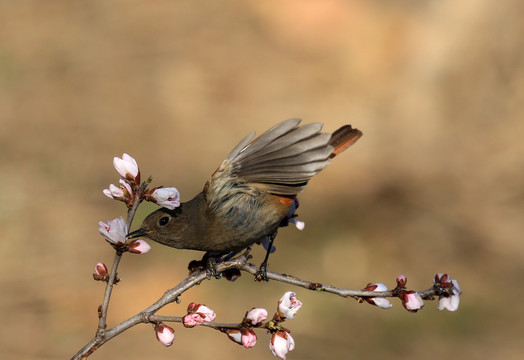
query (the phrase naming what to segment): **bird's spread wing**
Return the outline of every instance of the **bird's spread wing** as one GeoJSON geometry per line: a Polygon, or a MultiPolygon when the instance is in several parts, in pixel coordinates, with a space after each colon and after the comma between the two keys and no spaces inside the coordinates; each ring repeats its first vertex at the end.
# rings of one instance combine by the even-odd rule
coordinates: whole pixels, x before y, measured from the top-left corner
{"type": "Polygon", "coordinates": [[[316,123],[299,126],[300,119],[291,119],[278,124],[252,141],[254,133],[249,134],[237,145],[215,172],[205,186],[204,194],[211,208],[215,208],[228,199],[232,199],[239,194],[264,192],[269,194],[292,197],[302,191],[309,180],[316,174],[329,164],[334,148],[330,143],[331,133],[321,133],[322,124],[316,123]]]}

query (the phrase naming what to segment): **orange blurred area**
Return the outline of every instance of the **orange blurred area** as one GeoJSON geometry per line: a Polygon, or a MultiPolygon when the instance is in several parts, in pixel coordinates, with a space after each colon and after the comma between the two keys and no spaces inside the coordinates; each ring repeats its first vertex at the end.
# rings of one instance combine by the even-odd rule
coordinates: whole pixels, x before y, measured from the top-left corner
{"type": "MultiPolygon", "coordinates": [[[[3,1],[0,7],[0,166],[3,184],[0,188],[0,299],[4,325],[0,330],[0,359],[54,359],[71,357],[94,336],[104,286],[91,280],[94,266],[99,260],[110,266],[114,252],[96,231],[98,222],[126,214],[123,204],[106,198],[101,190],[118,181],[111,159],[125,152],[137,159],[143,176],[153,175],[153,185],[176,186],[186,201],[200,191],[208,177],[243,136],[254,130],[260,133],[285,118],[300,117],[306,122],[323,122],[328,132],[347,122],[363,131],[363,138],[311,181],[297,211],[307,227],[301,232],[291,228],[280,230],[270,270],[340,287],[361,289],[369,282],[383,282],[392,287],[398,274],[407,275],[409,288],[428,289],[436,272],[445,272],[458,281],[464,291],[458,313],[439,312],[434,301],[417,314],[407,313],[397,300],[389,311],[334,296],[295,289],[304,306],[293,321],[285,321],[297,344],[287,359],[408,359],[457,357],[461,359],[521,359],[522,353],[524,252],[524,121],[524,42],[523,1],[498,2],[317,0],[295,1],[58,1],[3,1]]],[[[221,333],[205,328],[186,329],[175,323],[175,343],[167,349],[158,343],[150,325],[139,325],[101,347],[91,358],[270,359],[269,336],[260,330],[257,347],[248,350],[234,344],[221,333]]],[[[114,290],[108,320],[110,327],[143,310],[187,275],[186,264],[202,254],[155,245],[147,256],[125,255],[119,270],[120,283],[114,290]]],[[[237,322],[254,306],[274,311],[278,298],[291,287],[274,282],[256,283],[246,273],[237,282],[210,280],[182,295],[180,305],[169,305],[160,314],[181,316],[191,301],[203,303],[215,310],[218,322],[237,322]]],[[[137,216],[137,222],[156,207],[145,204],[137,216]]],[[[255,263],[263,260],[263,251],[255,250],[255,263]]]]}

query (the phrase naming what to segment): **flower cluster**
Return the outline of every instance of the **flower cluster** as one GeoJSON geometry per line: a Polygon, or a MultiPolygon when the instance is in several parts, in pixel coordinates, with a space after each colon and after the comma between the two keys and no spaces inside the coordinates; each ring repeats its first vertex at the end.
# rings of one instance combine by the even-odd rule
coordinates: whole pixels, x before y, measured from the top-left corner
{"type": "MultiPolygon", "coordinates": [[[[141,184],[140,177],[140,171],[136,160],[128,154],[124,153],[121,158],[114,157],[113,162],[113,166],[121,177],[119,180],[119,186],[110,184],[109,188],[103,190],[103,193],[110,198],[125,202],[128,208],[130,208],[144,200],[152,202],[168,209],[173,210],[180,205],[180,196],[178,190],[173,187],[156,187],[152,189],[146,189],[147,183],[141,184]]],[[[128,227],[124,218],[120,217],[106,222],[99,222],[99,226],[98,230],[112,246],[119,251],[128,251],[135,254],[143,254],[149,252],[151,248],[148,243],[140,239],[134,240],[128,243],[126,237],[128,233],[128,227]]]]}
{"type": "MultiPolygon", "coordinates": [[[[103,193],[110,198],[125,202],[128,207],[132,206],[135,200],[136,193],[141,184],[140,181],[140,172],[136,160],[128,154],[124,153],[122,158],[114,157],[113,164],[116,170],[122,178],[119,181],[119,186],[111,184],[108,189],[104,189],[103,193]]],[[[180,204],[180,196],[178,190],[173,187],[169,187],[165,188],[161,186],[151,189],[145,189],[143,196],[139,201],[144,200],[153,202],[161,206],[171,210],[177,208],[180,204]]]]}
{"type": "Polygon", "coordinates": [[[277,309],[271,321],[266,322],[268,315],[267,310],[262,308],[254,308],[247,312],[242,320],[240,328],[228,329],[222,330],[227,334],[228,338],[234,342],[247,348],[255,346],[257,339],[256,334],[252,328],[266,328],[272,335],[271,339],[269,343],[269,347],[273,355],[281,359],[286,359],[286,354],[290,351],[294,349],[295,344],[289,330],[284,328],[279,324],[288,319],[293,319],[298,310],[301,308],[302,304],[297,298],[294,292],[289,291],[284,294],[278,302],[277,309]]]}
{"type": "MultiPolygon", "coordinates": [[[[406,290],[407,278],[403,275],[399,275],[396,280],[397,285],[392,291],[388,291],[386,285],[379,283],[373,284],[369,283],[362,291],[389,292],[389,296],[395,296],[400,299],[404,308],[410,312],[416,312],[424,307],[424,301],[421,293],[411,290],[406,290]]],[[[439,301],[438,310],[446,309],[449,311],[457,311],[460,300],[460,296],[462,292],[457,281],[449,279],[448,274],[437,274],[434,279],[434,288],[439,296],[439,301]]],[[[360,298],[359,302],[365,301],[373,305],[379,306],[384,309],[388,309],[392,307],[392,303],[384,297],[374,297],[360,298]]]]}

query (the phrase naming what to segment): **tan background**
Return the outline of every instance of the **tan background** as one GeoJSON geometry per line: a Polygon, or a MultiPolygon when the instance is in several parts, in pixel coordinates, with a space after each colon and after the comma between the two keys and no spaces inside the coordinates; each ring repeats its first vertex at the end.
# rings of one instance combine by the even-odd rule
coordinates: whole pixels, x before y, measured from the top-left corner
{"type": "MultiPolygon", "coordinates": [[[[388,312],[333,296],[296,290],[304,305],[296,319],[287,323],[297,343],[289,359],[400,358],[521,359],[522,351],[524,160],[523,130],[524,60],[523,1],[314,1],[18,1],[0,1],[0,245],[0,305],[3,312],[0,333],[0,357],[7,359],[42,359],[69,358],[94,335],[103,286],[90,279],[96,261],[112,262],[112,251],[97,233],[97,222],[125,214],[122,204],[108,200],[100,191],[119,178],[112,167],[112,157],[127,152],[136,158],[144,176],[153,175],[155,185],[177,186],[186,200],[198,192],[209,175],[238,141],[251,130],[260,132],[291,116],[324,123],[329,131],[348,121],[363,131],[365,137],[313,181],[301,198],[300,218],[307,223],[303,232],[285,228],[280,234],[270,268],[311,280],[351,288],[362,288],[368,282],[384,282],[391,287],[397,274],[406,274],[411,288],[428,288],[435,272],[447,272],[459,280],[464,292],[458,313],[438,312],[434,301],[416,315],[404,311],[397,300],[388,312]]],[[[257,347],[247,351],[211,329],[185,329],[177,325],[175,344],[167,349],[157,343],[151,327],[143,324],[105,345],[91,358],[272,359],[267,346],[270,337],[260,331],[257,347]]],[[[186,265],[198,253],[171,250],[155,244],[147,256],[125,256],[119,272],[123,282],[115,289],[109,317],[110,326],[143,309],[186,275],[186,265]]],[[[190,301],[203,302],[218,312],[217,321],[237,321],[252,305],[273,310],[277,300],[289,287],[277,283],[257,284],[247,275],[236,282],[210,281],[184,295],[180,306],[172,305],[161,313],[180,316],[190,301]]],[[[141,218],[155,207],[149,205],[139,213],[141,218]]]]}

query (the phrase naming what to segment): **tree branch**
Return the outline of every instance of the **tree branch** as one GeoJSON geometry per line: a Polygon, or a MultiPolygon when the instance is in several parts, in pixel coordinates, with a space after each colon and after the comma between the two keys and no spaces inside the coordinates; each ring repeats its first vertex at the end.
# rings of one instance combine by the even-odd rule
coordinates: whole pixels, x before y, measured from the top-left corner
{"type": "MultiPolygon", "coordinates": [[[[153,315],[160,309],[170,303],[174,302],[178,302],[178,297],[189,289],[207,279],[206,271],[200,271],[192,274],[175,287],[166,291],[163,296],[150,306],[142,311],[108,330],[102,331],[98,331],[95,337],[71,359],[73,360],[86,358],[99,347],[114,337],[134,326],[141,323],[154,323],[162,321],[182,322],[182,317],[161,316],[153,315]]],[[[304,288],[310,290],[329,293],[346,298],[350,297],[355,299],[359,299],[369,297],[398,297],[395,291],[385,291],[381,292],[344,289],[313,282],[302,280],[287,274],[280,274],[268,271],[267,275],[269,279],[304,288]]],[[[231,269],[237,269],[254,275],[259,270],[255,265],[248,263],[246,257],[242,255],[232,260],[218,264],[216,269],[217,273],[221,273],[226,270],[231,269]]],[[[226,328],[239,328],[240,324],[233,324],[205,323],[201,325],[219,330],[226,328]]],[[[437,293],[438,289],[433,287],[426,290],[418,292],[424,299],[432,299],[437,293]]]]}

